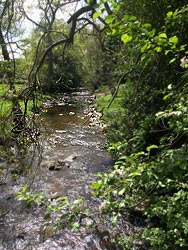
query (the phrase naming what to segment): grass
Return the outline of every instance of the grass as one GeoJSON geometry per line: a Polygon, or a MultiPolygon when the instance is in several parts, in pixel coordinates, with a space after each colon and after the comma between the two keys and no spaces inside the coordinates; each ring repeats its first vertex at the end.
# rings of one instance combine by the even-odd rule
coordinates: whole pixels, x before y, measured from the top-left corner
{"type": "MultiPolygon", "coordinates": [[[[112,95],[110,94],[103,96],[97,98],[96,102],[97,106],[97,108],[100,112],[101,111],[108,106],[112,98],[112,95]]],[[[112,103],[108,109],[108,111],[110,111],[121,110],[122,108],[121,104],[122,100],[122,98],[120,97],[115,97],[115,98],[112,103]]]]}
{"type": "MultiPolygon", "coordinates": [[[[11,90],[10,92],[9,85],[7,84],[0,84],[0,116],[1,118],[9,116],[12,108],[12,102],[11,100],[13,96],[13,92],[11,90]]],[[[18,93],[26,88],[27,88],[27,86],[23,84],[17,84],[15,85],[16,91],[16,93],[18,93]]],[[[27,106],[28,104],[28,114],[32,113],[33,103],[33,101],[31,100],[29,100],[27,106]]],[[[19,100],[19,103],[22,110],[24,112],[25,105],[23,100],[19,100]]],[[[38,100],[37,103],[38,106],[41,107],[43,103],[42,100],[38,100]]]]}
{"type": "MultiPolygon", "coordinates": [[[[10,91],[9,86],[8,84],[0,84],[0,137],[6,135],[7,135],[10,133],[12,126],[12,125],[9,118],[11,114],[12,110],[12,105],[13,91],[10,91]]],[[[29,100],[27,104],[27,115],[28,115],[32,114],[33,104],[33,100],[29,100]]],[[[39,106],[40,108],[43,104],[43,99],[47,97],[48,96],[42,95],[40,93],[38,94],[39,98],[37,101],[38,108],[39,106]]],[[[23,84],[17,84],[16,86],[15,84],[16,92],[17,93],[18,93],[26,88],[27,88],[27,86],[23,84]]],[[[25,110],[25,107],[24,100],[20,99],[19,98],[19,102],[22,112],[26,111],[25,110]]]]}
{"type": "MultiPolygon", "coordinates": [[[[13,94],[13,93],[10,89],[8,84],[0,84],[0,117],[8,117],[10,114],[12,106],[11,97],[13,94]],[[9,99],[11,100],[8,100],[9,99]]],[[[16,89],[16,92],[18,92],[26,88],[27,87],[23,84],[17,84],[19,85],[15,85],[16,89]]]]}
{"type": "MultiPolygon", "coordinates": [[[[7,93],[8,93],[9,89],[9,85],[7,84],[0,84],[0,96],[2,96],[7,93]]],[[[20,92],[20,91],[25,89],[27,86],[24,84],[17,84],[15,85],[16,91],[16,92],[20,92]]]]}
{"type": "Polygon", "coordinates": [[[1,96],[7,92],[9,88],[10,87],[6,84],[0,84],[0,96],[1,96]]]}
{"type": "Polygon", "coordinates": [[[10,114],[12,105],[11,101],[8,101],[0,100],[0,117],[8,117],[10,114]]]}
{"type": "MultiPolygon", "coordinates": [[[[101,90],[105,90],[105,92],[103,92],[98,90],[98,93],[104,93],[98,96],[96,101],[97,109],[100,111],[105,110],[105,108],[107,108],[112,98],[112,94],[110,94],[108,89],[103,88],[105,87],[101,88],[101,90]],[[105,94],[106,93],[108,94],[105,94]]],[[[108,112],[121,111],[123,110],[122,104],[123,96],[123,84],[119,89],[118,94],[116,96],[108,109],[108,112]]]]}
{"type": "Polygon", "coordinates": [[[106,94],[110,93],[109,87],[106,85],[102,85],[99,87],[98,88],[95,92],[96,94],[99,93],[106,93],[106,94]]]}

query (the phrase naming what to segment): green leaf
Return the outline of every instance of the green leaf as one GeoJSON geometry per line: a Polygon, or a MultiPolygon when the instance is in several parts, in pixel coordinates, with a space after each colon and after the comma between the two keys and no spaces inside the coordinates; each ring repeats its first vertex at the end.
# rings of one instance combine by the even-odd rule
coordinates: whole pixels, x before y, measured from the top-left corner
{"type": "Polygon", "coordinates": [[[172,94],[170,93],[166,95],[163,97],[164,102],[165,101],[168,99],[170,99],[168,98],[172,96],[172,94]]]}
{"type": "Polygon", "coordinates": [[[156,113],[157,120],[158,119],[160,119],[166,116],[166,112],[161,111],[161,112],[156,113]]]}
{"type": "Polygon", "coordinates": [[[137,20],[136,16],[130,16],[129,19],[131,21],[136,21],[137,20]]]}
{"type": "Polygon", "coordinates": [[[129,43],[131,40],[132,42],[132,36],[131,36],[127,34],[123,34],[121,37],[121,39],[125,45],[126,44],[129,43]]]}
{"type": "Polygon", "coordinates": [[[126,14],[127,15],[124,15],[123,19],[125,22],[129,21],[130,16],[126,14]]]}
{"type": "Polygon", "coordinates": [[[176,62],[176,58],[174,58],[169,61],[170,64],[174,62],[175,60],[176,62]]]}
{"type": "Polygon", "coordinates": [[[81,199],[76,200],[74,201],[74,205],[78,205],[83,203],[84,201],[81,199]]]}
{"type": "Polygon", "coordinates": [[[67,198],[62,196],[62,197],[57,198],[57,201],[64,201],[68,202],[68,199],[67,198]]]}
{"type": "Polygon", "coordinates": [[[73,230],[78,231],[80,230],[80,226],[78,222],[74,222],[76,223],[72,223],[71,226],[73,230]]]}
{"type": "Polygon", "coordinates": [[[173,51],[171,50],[165,50],[165,55],[169,55],[167,54],[173,51]]]}
{"type": "Polygon", "coordinates": [[[167,39],[167,37],[166,33],[160,33],[159,36],[160,38],[164,38],[167,39]]]}
{"type": "Polygon", "coordinates": [[[119,195],[123,195],[125,193],[126,189],[124,188],[122,188],[118,193],[119,195]]]}
{"type": "Polygon", "coordinates": [[[151,24],[150,23],[146,23],[142,26],[148,29],[149,28],[151,28],[151,24]]]}
{"type": "Polygon", "coordinates": [[[173,12],[171,11],[170,10],[167,14],[168,19],[169,18],[173,16],[173,12]]]}
{"type": "Polygon", "coordinates": [[[169,38],[169,42],[175,45],[178,43],[178,37],[176,36],[171,37],[169,38]]]}
{"type": "Polygon", "coordinates": [[[109,15],[105,18],[105,22],[108,24],[112,23],[112,22],[114,19],[115,18],[111,15],[109,15]]]}
{"type": "Polygon", "coordinates": [[[148,152],[152,149],[157,149],[159,147],[156,145],[151,145],[146,148],[146,149],[148,152]]]}
{"type": "Polygon", "coordinates": [[[141,52],[145,52],[147,50],[151,47],[150,45],[146,43],[145,45],[141,47],[141,52]]]}
{"type": "Polygon", "coordinates": [[[103,13],[99,12],[95,12],[93,15],[93,19],[96,19],[103,13]]]}
{"type": "Polygon", "coordinates": [[[21,201],[25,199],[26,198],[22,195],[17,195],[16,198],[17,200],[21,201]]]}
{"type": "Polygon", "coordinates": [[[93,183],[89,186],[93,189],[97,189],[100,188],[101,184],[97,182],[95,183],[93,183]]]}
{"type": "Polygon", "coordinates": [[[157,53],[158,51],[158,53],[162,51],[162,48],[159,46],[158,45],[155,49],[157,53]]]}
{"type": "Polygon", "coordinates": [[[27,186],[25,185],[22,189],[22,193],[25,193],[27,190],[27,186]]]}
{"type": "Polygon", "coordinates": [[[120,30],[114,29],[112,29],[112,35],[115,36],[113,35],[118,35],[119,31],[120,30]]]}
{"type": "Polygon", "coordinates": [[[111,218],[112,225],[114,225],[114,227],[117,223],[118,216],[116,215],[111,218]]]}

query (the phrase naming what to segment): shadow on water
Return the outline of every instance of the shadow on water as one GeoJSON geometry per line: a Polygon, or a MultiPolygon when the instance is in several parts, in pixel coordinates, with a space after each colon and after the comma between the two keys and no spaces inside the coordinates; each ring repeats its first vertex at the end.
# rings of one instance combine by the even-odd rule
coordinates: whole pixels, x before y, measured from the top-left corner
{"type": "MultiPolygon", "coordinates": [[[[44,117],[44,131],[49,135],[43,142],[43,146],[42,161],[40,167],[34,177],[34,181],[32,185],[32,189],[48,195],[67,196],[71,200],[82,198],[87,201],[88,206],[98,206],[98,203],[91,196],[89,185],[96,179],[95,174],[109,169],[113,166],[114,160],[102,147],[105,143],[105,138],[101,130],[96,126],[89,126],[89,122],[86,122],[89,111],[89,106],[93,101],[92,95],[86,91],[80,91],[63,97],[57,102],[52,105],[47,104],[47,112],[44,117]]],[[[0,250],[36,250],[48,250],[59,249],[70,250],[74,249],[79,250],[115,250],[120,248],[110,243],[108,239],[113,230],[109,228],[108,224],[102,228],[88,233],[86,229],[80,234],[67,229],[58,234],[45,236],[41,234],[41,228],[45,223],[43,216],[43,212],[37,207],[31,210],[27,209],[21,204],[15,201],[13,197],[14,192],[20,189],[20,183],[8,182],[1,188],[0,223],[0,250]]],[[[121,226],[127,229],[128,235],[134,231],[138,231],[142,228],[137,222],[137,225],[127,221],[126,225],[121,226]]],[[[122,231],[122,228],[117,229],[122,231]]]]}

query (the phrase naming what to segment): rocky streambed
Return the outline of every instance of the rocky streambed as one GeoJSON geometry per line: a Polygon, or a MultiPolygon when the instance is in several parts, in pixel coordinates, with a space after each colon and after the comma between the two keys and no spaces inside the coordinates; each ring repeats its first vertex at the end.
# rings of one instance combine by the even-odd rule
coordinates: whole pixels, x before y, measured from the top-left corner
{"type": "MultiPolygon", "coordinates": [[[[89,231],[83,228],[81,233],[77,233],[69,229],[55,232],[48,221],[48,224],[44,219],[44,212],[40,207],[36,206],[31,209],[27,209],[22,202],[16,201],[14,197],[15,192],[20,190],[25,183],[33,190],[54,198],[65,196],[72,200],[83,198],[91,208],[99,205],[98,201],[93,198],[91,194],[90,185],[96,178],[95,174],[110,169],[113,165],[114,159],[104,148],[106,141],[105,137],[102,131],[103,128],[98,119],[100,115],[92,106],[95,97],[89,91],[82,90],[62,97],[53,102],[48,102],[44,105],[47,111],[43,118],[43,125],[41,129],[45,135],[40,142],[40,150],[36,147],[32,156],[25,157],[21,154],[17,160],[24,162],[26,170],[29,163],[29,171],[15,179],[9,176],[6,176],[0,190],[0,250],[50,250],[57,249],[70,250],[74,249],[79,250],[102,250],[119,249],[119,247],[109,242],[109,238],[111,234],[118,234],[123,231],[125,235],[129,235],[136,231],[142,230],[141,222],[129,219],[115,229],[111,228],[108,223],[97,228],[89,231]]],[[[4,162],[0,164],[6,164],[8,168],[8,163],[4,162]]],[[[141,246],[134,249],[142,249],[141,246]]]]}

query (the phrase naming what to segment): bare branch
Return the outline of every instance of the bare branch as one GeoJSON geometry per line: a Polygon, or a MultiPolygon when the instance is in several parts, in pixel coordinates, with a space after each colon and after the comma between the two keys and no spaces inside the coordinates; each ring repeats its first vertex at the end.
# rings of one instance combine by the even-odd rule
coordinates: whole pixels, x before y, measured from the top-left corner
{"type": "Polygon", "coordinates": [[[38,27],[42,29],[45,29],[44,26],[43,26],[35,21],[36,20],[31,19],[27,14],[23,8],[21,9],[23,10],[21,10],[24,15],[27,19],[38,27]]]}
{"type": "Polygon", "coordinates": [[[77,30],[76,32],[78,32],[86,26],[88,25],[92,25],[97,32],[97,37],[99,42],[102,49],[102,51],[106,51],[106,49],[103,42],[102,41],[101,32],[102,34],[102,31],[107,27],[105,27],[101,29],[100,30],[99,26],[89,19],[84,17],[77,19],[77,21],[83,21],[87,22],[84,26],[77,30]]]}
{"type": "Polygon", "coordinates": [[[94,5],[97,3],[96,0],[92,0],[90,4],[81,8],[72,15],[67,22],[68,24],[72,22],[73,22],[74,19],[75,21],[78,17],[87,12],[94,10],[94,5]]]}
{"type": "Polygon", "coordinates": [[[50,51],[55,47],[61,44],[69,42],[68,41],[68,39],[61,39],[61,40],[54,42],[52,45],[47,48],[40,61],[36,70],[36,74],[38,74],[39,71],[44,61],[44,60],[49,52],[50,51]]]}
{"type": "Polygon", "coordinates": [[[72,24],[69,35],[69,43],[73,43],[75,31],[76,29],[77,21],[78,17],[79,17],[83,14],[87,12],[93,11],[94,9],[94,5],[97,3],[96,0],[92,0],[90,4],[81,8],[72,15],[67,22],[68,24],[72,23],[72,24]]]}
{"type": "Polygon", "coordinates": [[[109,5],[108,2],[105,2],[104,5],[108,14],[108,15],[112,15],[113,13],[113,11],[111,10],[109,5]]]}
{"type": "Polygon", "coordinates": [[[133,67],[128,71],[123,74],[120,78],[117,84],[117,86],[108,105],[108,106],[103,108],[102,113],[103,116],[103,110],[105,109],[109,109],[115,98],[118,92],[120,85],[121,84],[123,79],[125,79],[125,77],[134,71],[137,64],[138,64],[139,60],[143,54],[144,53],[140,53],[138,56],[136,61],[133,67]]]}

